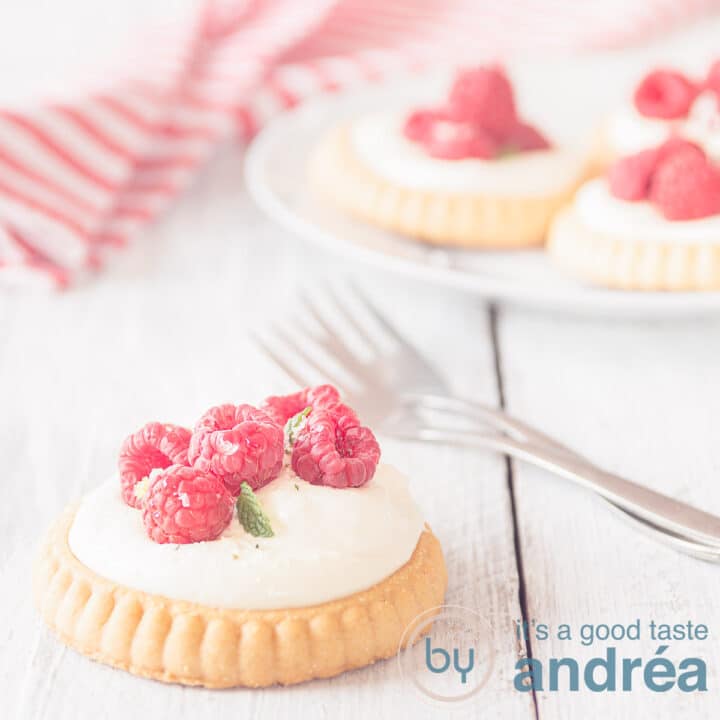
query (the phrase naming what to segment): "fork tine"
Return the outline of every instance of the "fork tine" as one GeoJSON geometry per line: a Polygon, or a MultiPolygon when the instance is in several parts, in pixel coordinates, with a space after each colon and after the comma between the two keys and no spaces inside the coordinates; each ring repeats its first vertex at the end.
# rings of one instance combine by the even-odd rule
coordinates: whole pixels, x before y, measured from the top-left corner
{"type": "Polygon", "coordinates": [[[251,332],[250,336],[252,340],[259,348],[263,352],[278,366],[300,387],[305,387],[312,384],[309,380],[298,374],[295,369],[291,368],[282,357],[281,355],[277,353],[260,338],[255,334],[251,332]]]}
{"type": "Polygon", "coordinates": [[[340,300],[332,288],[326,286],[325,291],[331,298],[347,324],[354,329],[357,334],[362,338],[374,353],[381,354],[382,350],[374,339],[371,338],[366,329],[358,321],[340,300]]]}
{"type": "Polygon", "coordinates": [[[356,298],[360,301],[381,328],[400,345],[406,347],[410,346],[407,340],[399,332],[378,310],[374,304],[370,301],[365,293],[361,291],[355,283],[348,282],[348,284],[356,298]]]}
{"type": "MultiPolygon", "coordinates": [[[[310,366],[320,373],[324,380],[330,381],[333,384],[341,391],[346,392],[346,383],[339,379],[334,373],[330,371],[314,358],[309,355],[299,343],[295,340],[285,331],[278,326],[274,326],[275,333],[284,343],[291,350],[302,359],[310,366]]],[[[308,382],[304,385],[311,385],[316,383],[308,382]]]]}
{"type": "Polygon", "coordinates": [[[349,348],[344,340],[340,336],[331,326],[319,310],[316,305],[307,298],[302,298],[301,303],[306,311],[317,323],[325,333],[325,337],[319,337],[317,333],[307,332],[319,346],[320,345],[332,356],[334,356],[342,362],[344,366],[348,367],[358,374],[363,372],[363,363],[359,361],[354,352],[349,348]]]}
{"type": "Polygon", "coordinates": [[[326,334],[331,336],[336,334],[332,328],[331,328],[326,319],[319,311],[315,303],[305,296],[300,299],[302,304],[306,310],[314,319],[320,327],[324,330],[326,334]]]}
{"type": "Polygon", "coordinates": [[[396,342],[406,357],[413,362],[415,366],[432,379],[433,383],[449,392],[446,387],[446,382],[438,372],[438,371],[416,347],[405,337],[400,332],[377,308],[368,298],[366,294],[360,290],[356,284],[349,282],[348,284],[356,297],[387,335],[396,342]]]}

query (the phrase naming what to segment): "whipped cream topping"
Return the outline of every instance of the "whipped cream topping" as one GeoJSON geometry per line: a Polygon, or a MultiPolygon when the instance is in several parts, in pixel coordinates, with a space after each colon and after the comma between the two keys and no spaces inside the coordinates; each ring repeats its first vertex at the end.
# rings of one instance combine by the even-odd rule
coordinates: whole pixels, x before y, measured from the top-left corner
{"type": "Polygon", "coordinates": [[[645,201],[637,202],[624,201],[612,195],[605,179],[598,178],[583,185],[577,192],[574,202],[574,210],[577,218],[586,228],[603,234],[614,235],[641,240],[649,240],[667,243],[720,243],[720,214],[694,220],[674,221],[667,220],[653,204],[645,201]]]}
{"type": "Polygon", "coordinates": [[[451,192],[474,192],[501,195],[542,195],[570,187],[579,180],[585,169],[585,156],[574,148],[554,148],[513,154],[489,160],[470,158],[458,160],[447,160],[430,157],[420,145],[409,140],[403,134],[403,126],[406,113],[377,113],[360,117],[350,126],[350,139],[354,152],[365,166],[379,176],[402,187],[451,192]]]}
{"type": "Polygon", "coordinates": [[[631,105],[620,108],[609,116],[606,133],[607,141],[613,154],[619,156],[632,154],[660,145],[673,133],[693,141],[700,145],[710,157],[720,161],[720,111],[718,110],[717,97],[714,93],[706,92],[698,96],[685,119],[667,120],[644,117],[631,105]]]}
{"type": "Polygon", "coordinates": [[[717,162],[720,162],[720,99],[715,93],[705,92],[698,96],[693,105],[682,129],[682,134],[687,138],[695,142],[705,150],[706,154],[717,162]]]}
{"type": "Polygon", "coordinates": [[[122,502],[118,480],[113,478],[83,498],[68,535],[70,549],[80,562],[108,580],[142,591],[216,607],[251,609],[273,609],[306,606],[334,600],[371,587],[396,571],[410,559],[424,527],[423,518],[409,491],[407,479],[391,466],[379,465],[372,480],[361,488],[343,489],[312,485],[296,477],[287,467],[277,479],[255,493],[271,521],[275,537],[253,537],[242,528],[235,515],[219,540],[181,545],[153,543],[145,533],[140,512],[122,502]]]}

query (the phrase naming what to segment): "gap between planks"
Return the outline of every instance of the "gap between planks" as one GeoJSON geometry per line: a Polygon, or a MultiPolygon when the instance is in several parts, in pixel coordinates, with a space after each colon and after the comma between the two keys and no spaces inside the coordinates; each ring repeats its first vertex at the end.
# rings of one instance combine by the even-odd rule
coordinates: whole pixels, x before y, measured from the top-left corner
{"type": "MultiPolygon", "coordinates": [[[[521,612],[521,618],[524,627],[529,627],[530,620],[528,611],[527,592],[524,570],[514,483],[514,461],[506,454],[504,457],[513,531],[513,537],[514,551],[518,581],[518,601],[521,612]]],[[[498,332],[498,321],[499,311],[497,305],[489,304],[488,310],[493,366],[497,390],[499,407],[504,411],[506,407],[504,382],[502,368],[502,357],[498,332]]],[[[533,657],[531,634],[527,632],[524,641],[528,659],[533,657]]],[[[540,720],[539,707],[536,692],[531,689],[534,713],[536,720],[540,720]]]]}

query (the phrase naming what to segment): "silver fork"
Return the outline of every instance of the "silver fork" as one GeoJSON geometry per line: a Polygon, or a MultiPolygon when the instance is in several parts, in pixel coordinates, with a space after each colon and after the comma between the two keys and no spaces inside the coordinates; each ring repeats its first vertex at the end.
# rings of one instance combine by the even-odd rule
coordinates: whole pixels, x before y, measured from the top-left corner
{"type": "Polygon", "coordinates": [[[312,317],[317,327],[314,331],[296,317],[293,326],[303,328],[302,342],[290,330],[276,326],[273,338],[254,338],[262,350],[300,386],[312,385],[320,379],[334,383],[365,422],[390,435],[406,440],[488,448],[534,464],[594,491],[643,531],[683,552],[709,560],[720,560],[720,518],[653,490],[603,470],[558,441],[501,411],[486,405],[453,396],[445,380],[355,286],[355,299],[372,319],[373,324],[392,345],[384,348],[370,330],[330,289],[326,290],[343,324],[353,330],[369,357],[363,359],[340,336],[330,320],[307,296],[298,299],[303,309],[302,317],[312,317]],[[437,416],[447,421],[437,424],[437,416]]]}

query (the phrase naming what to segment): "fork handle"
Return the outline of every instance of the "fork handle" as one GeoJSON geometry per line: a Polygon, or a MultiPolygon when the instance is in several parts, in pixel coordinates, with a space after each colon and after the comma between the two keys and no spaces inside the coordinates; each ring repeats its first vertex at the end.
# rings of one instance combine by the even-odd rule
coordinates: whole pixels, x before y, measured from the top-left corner
{"type": "Polygon", "coordinates": [[[465,445],[487,447],[538,466],[595,492],[615,505],[659,527],[712,547],[720,548],[720,518],[663,494],[601,469],[578,456],[569,455],[557,450],[514,439],[503,435],[459,430],[443,430],[424,428],[420,430],[422,439],[452,441],[465,445]]]}

